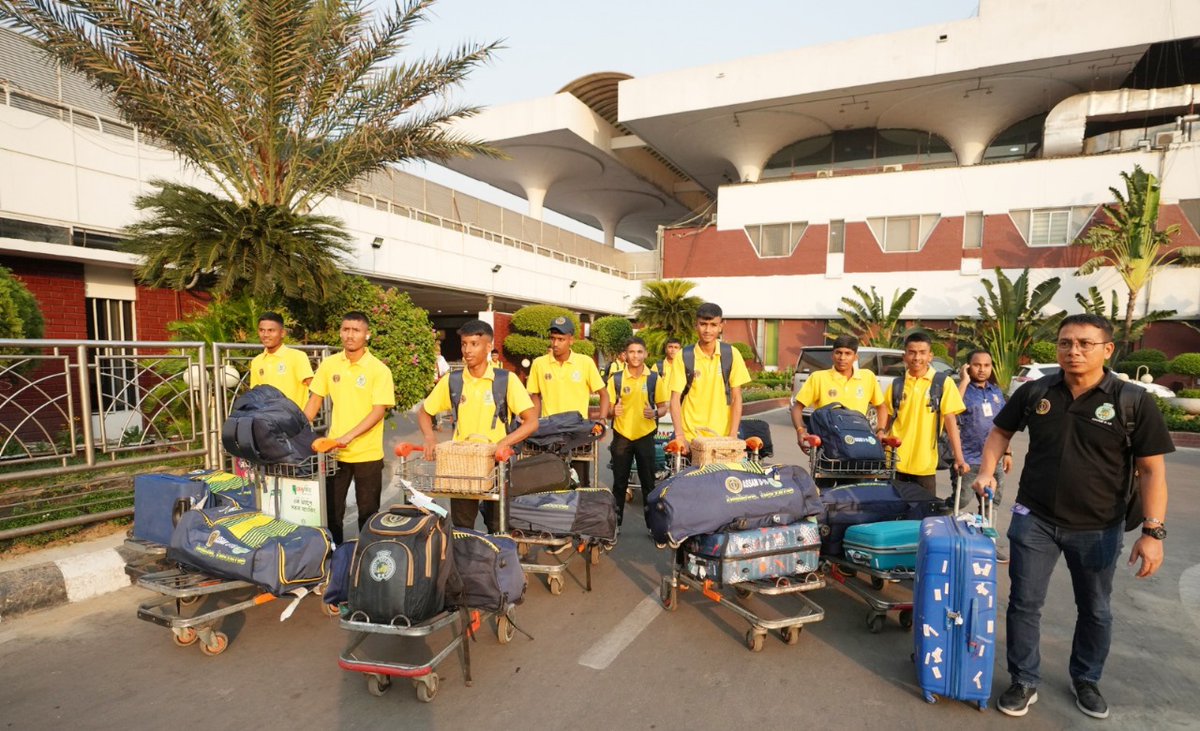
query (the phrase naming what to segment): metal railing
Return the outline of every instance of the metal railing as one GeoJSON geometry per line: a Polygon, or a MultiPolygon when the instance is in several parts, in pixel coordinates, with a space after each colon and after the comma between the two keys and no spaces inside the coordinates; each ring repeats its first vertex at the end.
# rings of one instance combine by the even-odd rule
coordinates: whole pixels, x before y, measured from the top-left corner
{"type": "MultiPolygon", "coordinates": [[[[235,398],[249,387],[249,363],[263,348],[257,345],[227,343],[0,339],[0,540],[132,515],[131,478],[136,471],[169,468],[213,468],[226,463],[219,431],[235,398]]],[[[294,346],[317,362],[331,353],[327,346],[294,346]]],[[[328,421],[328,400],[313,425],[320,431],[328,421]]]]}

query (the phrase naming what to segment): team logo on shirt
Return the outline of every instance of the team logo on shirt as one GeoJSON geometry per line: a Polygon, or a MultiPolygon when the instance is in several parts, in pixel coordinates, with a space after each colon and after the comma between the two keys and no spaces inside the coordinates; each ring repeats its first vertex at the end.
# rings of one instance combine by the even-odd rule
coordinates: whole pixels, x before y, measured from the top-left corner
{"type": "Polygon", "coordinates": [[[547,372],[544,376],[544,380],[548,381],[552,380],[552,376],[553,377],[551,373],[547,372]]]}
{"type": "Polygon", "coordinates": [[[494,399],[492,393],[489,391],[483,395],[483,400],[485,404],[494,404],[494,399]]]}
{"type": "Polygon", "coordinates": [[[582,374],[578,371],[574,371],[571,378],[573,382],[577,382],[577,383],[582,381],[582,374]]]}
{"type": "Polygon", "coordinates": [[[838,393],[837,389],[832,388],[828,390],[828,396],[831,397],[836,397],[838,393]]]}
{"type": "Polygon", "coordinates": [[[862,398],[865,396],[864,390],[860,385],[857,389],[857,397],[862,398]]]}
{"type": "Polygon", "coordinates": [[[459,404],[460,406],[466,403],[467,402],[467,398],[465,393],[464,393],[460,396],[459,400],[459,404]]]}
{"type": "Polygon", "coordinates": [[[628,395],[632,392],[631,391],[630,387],[627,385],[623,387],[622,391],[623,395],[628,395]]]}
{"type": "Polygon", "coordinates": [[[738,478],[734,476],[730,476],[725,481],[724,486],[727,491],[733,494],[739,494],[743,488],[742,481],[738,478]]]}
{"type": "Polygon", "coordinates": [[[358,376],[355,382],[356,386],[361,387],[359,388],[365,387],[366,383],[366,378],[365,374],[363,374],[358,376]]]}
{"type": "Polygon", "coordinates": [[[341,378],[341,374],[334,374],[332,377],[332,383],[336,383],[340,382],[341,378]]]}
{"type": "Polygon", "coordinates": [[[262,376],[265,374],[265,370],[262,368],[260,368],[259,371],[259,375],[262,376]]]}
{"type": "Polygon", "coordinates": [[[1112,420],[1115,415],[1115,409],[1112,403],[1104,403],[1095,410],[1095,417],[1100,420],[1107,422],[1112,420]]]}
{"type": "Polygon", "coordinates": [[[1034,412],[1038,415],[1044,415],[1048,413],[1051,409],[1051,405],[1048,399],[1044,398],[1039,401],[1034,412]]]}
{"type": "Polygon", "coordinates": [[[277,367],[277,373],[282,374],[286,373],[286,365],[282,363],[280,363],[277,367]]]}

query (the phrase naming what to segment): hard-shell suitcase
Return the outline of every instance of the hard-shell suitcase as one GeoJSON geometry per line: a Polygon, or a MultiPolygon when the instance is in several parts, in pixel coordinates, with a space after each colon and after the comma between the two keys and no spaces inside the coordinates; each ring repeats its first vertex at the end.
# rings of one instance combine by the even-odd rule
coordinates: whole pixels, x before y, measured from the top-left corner
{"type": "Polygon", "coordinates": [[[531,455],[512,462],[509,471],[509,484],[507,493],[510,498],[539,492],[565,490],[570,487],[570,468],[564,459],[556,455],[544,453],[531,455]]]}
{"type": "Polygon", "coordinates": [[[810,573],[818,568],[820,539],[816,524],[811,522],[800,522],[787,525],[717,533],[694,537],[685,543],[686,557],[684,567],[688,574],[698,579],[710,579],[724,585],[810,573]]]}
{"type": "Polygon", "coordinates": [[[172,533],[181,516],[190,509],[203,506],[208,498],[209,490],[205,483],[196,479],[197,475],[204,476],[207,472],[186,475],[152,474],[134,476],[134,518],[133,535],[135,539],[166,545],[170,543],[172,533]]]}
{"type": "Polygon", "coordinates": [[[926,518],[922,523],[917,556],[917,570],[914,587],[914,658],[919,684],[928,703],[936,702],[936,696],[976,702],[981,710],[986,709],[990,698],[994,660],[997,613],[995,545],[974,523],[947,516],[926,518]]]}
{"type": "Polygon", "coordinates": [[[917,484],[900,481],[865,481],[821,490],[822,513],[820,519],[823,545],[822,552],[830,556],[838,557],[843,555],[843,537],[849,526],[866,523],[896,520],[918,520],[945,512],[945,500],[937,498],[917,484]]]}
{"type": "Polygon", "coordinates": [[[881,571],[914,571],[916,564],[916,557],[921,521],[915,520],[901,520],[855,525],[848,527],[843,540],[844,554],[850,561],[881,571]]]}
{"type": "Polygon", "coordinates": [[[571,490],[536,493],[513,498],[509,503],[508,510],[509,527],[531,536],[545,535],[556,536],[575,536],[612,542],[616,540],[616,508],[611,490],[607,488],[578,488],[571,490]]]}

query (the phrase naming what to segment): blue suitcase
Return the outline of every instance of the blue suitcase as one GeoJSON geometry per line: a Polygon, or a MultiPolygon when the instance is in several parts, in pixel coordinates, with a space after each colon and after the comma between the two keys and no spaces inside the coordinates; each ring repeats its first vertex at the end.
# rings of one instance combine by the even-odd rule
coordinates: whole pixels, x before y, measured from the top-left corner
{"type": "Polygon", "coordinates": [[[914,587],[914,658],[919,684],[928,703],[935,703],[937,696],[976,702],[980,710],[986,709],[990,698],[994,660],[997,613],[995,545],[974,523],[942,516],[925,519],[922,524],[917,556],[917,571],[914,587]]]}
{"type": "Polygon", "coordinates": [[[811,573],[817,569],[819,560],[820,536],[815,522],[800,522],[787,525],[717,533],[694,537],[686,542],[684,569],[690,575],[701,580],[710,579],[720,584],[725,585],[811,573]]]}
{"type": "Polygon", "coordinates": [[[150,474],[134,476],[134,515],[133,538],[163,545],[169,545],[174,527],[183,513],[195,507],[201,507],[206,502],[209,492],[205,483],[197,480],[195,475],[150,474]]]}
{"type": "Polygon", "coordinates": [[[917,549],[921,526],[921,520],[900,520],[854,525],[847,528],[843,540],[844,556],[852,562],[880,571],[915,571],[917,549]]]}

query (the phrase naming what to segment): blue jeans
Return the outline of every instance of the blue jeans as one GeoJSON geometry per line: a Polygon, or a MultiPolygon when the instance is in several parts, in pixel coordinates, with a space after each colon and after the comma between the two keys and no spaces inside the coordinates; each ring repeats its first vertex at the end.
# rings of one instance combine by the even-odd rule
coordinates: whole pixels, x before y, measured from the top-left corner
{"type": "Polygon", "coordinates": [[[1069,669],[1071,679],[1099,683],[1110,647],[1112,630],[1110,600],[1116,563],[1122,547],[1123,524],[1105,530],[1083,531],[1062,529],[1035,516],[1013,513],[1007,535],[1010,545],[1011,561],[1009,571],[1011,583],[1007,621],[1007,660],[1012,682],[1035,688],[1040,684],[1040,619],[1051,575],[1061,554],[1065,557],[1072,581],[1077,612],[1069,669]]]}

